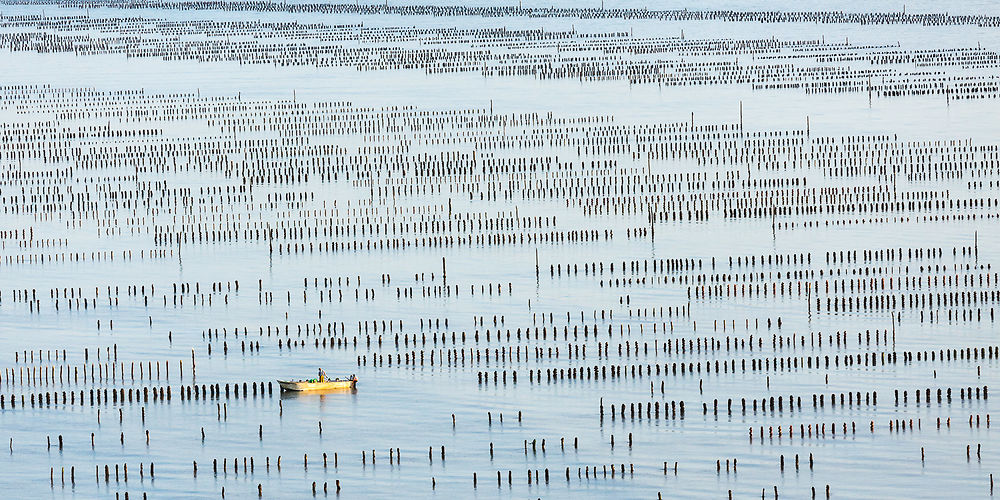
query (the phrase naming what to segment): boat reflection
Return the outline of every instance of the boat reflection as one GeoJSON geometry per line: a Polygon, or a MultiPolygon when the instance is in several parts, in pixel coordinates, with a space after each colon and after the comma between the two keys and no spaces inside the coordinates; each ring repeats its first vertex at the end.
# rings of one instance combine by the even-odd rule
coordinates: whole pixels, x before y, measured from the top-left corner
{"type": "Polygon", "coordinates": [[[280,391],[280,399],[285,400],[306,400],[318,398],[321,401],[331,400],[332,401],[347,399],[353,399],[357,392],[357,388],[333,388],[327,389],[304,391],[280,391]]]}

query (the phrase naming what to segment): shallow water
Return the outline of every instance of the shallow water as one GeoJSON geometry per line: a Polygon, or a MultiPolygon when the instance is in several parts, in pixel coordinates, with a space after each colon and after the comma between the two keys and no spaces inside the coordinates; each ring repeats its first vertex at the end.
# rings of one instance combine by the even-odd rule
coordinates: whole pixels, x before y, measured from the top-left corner
{"type": "MultiPolygon", "coordinates": [[[[0,455],[0,480],[15,497],[220,498],[276,497],[309,498],[313,482],[343,497],[620,498],[773,496],[834,498],[989,496],[997,460],[987,422],[991,401],[980,394],[997,369],[996,261],[999,256],[996,152],[956,148],[997,145],[992,125],[997,99],[951,100],[939,95],[870,98],[866,92],[808,94],[799,89],[755,89],[747,83],[671,86],[623,81],[390,70],[163,60],[157,57],[12,51],[0,59],[3,84],[140,93],[86,104],[78,90],[27,100],[8,87],[0,104],[3,123],[161,131],[158,137],[42,139],[16,133],[17,142],[74,155],[92,148],[194,144],[195,153],[146,154],[145,161],[197,165],[189,170],[143,171],[138,157],[90,168],[78,156],[46,162],[3,149],[4,172],[57,172],[46,180],[0,179],[0,231],[19,231],[0,240],[0,392],[6,397],[0,423],[11,449],[0,455]],[[799,162],[773,140],[800,138],[802,156],[834,144],[848,167],[862,164],[847,147],[896,144],[916,157],[895,166],[927,169],[931,178],[832,173],[818,162],[768,170],[747,159],[700,162],[693,156],[648,158],[621,151],[579,152],[576,145],[547,143],[552,129],[584,142],[607,136],[611,126],[673,124],[681,136],[690,122],[699,127],[692,151],[724,151],[708,134],[739,131],[733,145],[799,162]],[[576,204],[580,198],[614,196],[555,190],[583,180],[589,188],[628,187],[620,203],[649,192],[684,201],[726,193],[737,207],[815,207],[816,200],[790,198],[812,188],[835,190],[846,208],[858,201],[847,196],[873,186],[900,199],[908,193],[948,200],[982,199],[987,205],[729,217],[712,204],[704,221],[667,210],[651,224],[645,207],[625,213],[590,213],[576,204]],[[398,117],[399,129],[363,132],[223,131],[218,122],[228,117],[263,126],[268,116],[303,120],[280,105],[299,104],[319,118],[331,101],[347,116],[365,107],[412,106],[406,113],[461,111],[473,124],[439,122],[422,131],[398,117]],[[212,167],[221,157],[240,165],[247,157],[208,146],[233,139],[291,138],[345,149],[316,156],[299,143],[288,156],[265,147],[262,163],[248,163],[248,171],[285,175],[284,162],[341,159],[354,170],[348,179],[254,180],[249,203],[197,194],[199,189],[252,184],[234,170],[212,167]],[[49,105],[77,111],[177,109],[159,93],[182,93],[190,103],[218,99],[260,108],[159,120],[59,116],[49,105]],[[227,394],[225,385],[314,376],[319,365],[332,375],[358,374],[357,391],[323,394],[227,394]],[[574,162],[569,168],[479,175],[416,170],[431,154],[473,154],[482,169],[489,159],[538,165],[541,157],[574,162]],[[975,291],[979,302],[828,309],[826,300],[975,291]],[[381,241],[370,233],[373,216],[404,225],[410,248],[279,250],[276,246],[381,241]],[[89,402],[89,390],[171,387],[171,400],[89,402]],[[722,278],[737,286],[781,286],[782,293],[698,296],[703,283],[675,281],[722,278]],[[595,230],[597,239],[501,243],[476,237],[595,230]],[[401,173],[368,147],[400,147],[413,163],[403,181],[422,190],[396,191],[401,173]],[[162,241],[155,234],[207,234],[224,222],[240,228],[238,240],[162,241]],[[804,179],[804,186],[713,188],[730,173],[740,181],[804,179]],[[551,370],[621,367],[621,376],[551,379],[551,370]],[[685,402],[685,415],[632,413],[629,404],[685,402]],[[31,403],[30,396],[69,391],[88,394],[85,404],[31,403]],[[72,378],[69,370],[110,367],[109,356],[122,367],[109,379],[72,378]],[[989,347],[984,356],[926,360],[924,352],[989,347]],[[864,251],[932,249],[940,256],[864,258],[864,251]],[[364,234],[280,236],[282,228],[365,230],[364,234]],[[222,385],[220,397],[180,398],[182,386],[222,385]],[[498,126],[488,119],[538,112],[537,124],[498,126]],[[896,362],[844,364],[844,355],[872,354],[881,361],[896,352],[896,362]],[[472,135],[515,140],[507,147],[457,142],[472,135]],[[115,259],[61,260],[56,254],[111,252],[115,259]],[[67,205],[71,193],[90,195],[94,211],[67,205]],[[810,255],[807,262],[760,263],[760,257],[810,255]],[[857,262],[827,261],[827,252],[858,251],[857,262]],[[503,230],[477,224],[500,216],[519,220],[503,230]],[[246,239],[249,227],[275,229],[278,237],[246,239]],[[783,408],[754,409],[754,401],[782,396],[783,408]],[[420,241],[441,236],[474,240],[448,246],[420,241]],[[684,362],[697,370],[665,374],[655,370],[684,362]],[[50,367],[55,376],[33,381],[23,373],[50,367]],[[545,120],[557,119],[608,118],[565,126],[545,120]],[[688,175],[675,185],[643,175],[688,175]],[[664,352],[679,341],[698,341],[680,352],[664,352]],[[316,338],[344,342],[334,347],[314,347],[316,338]],[[829,401],[851,391],[865,401],[829,401]],[[689,258],[694,268],[658,267],[689,258]],[[129,478],[115,476],[115,465],[128,464],[129,478]],[[516,144],[538,132],[544,143],[516,144]],[[30,208],[20,195],[43,197],[30,208]],[[605,171],[583,165],[614,161],[605,171]]],[[[630,33],[629,38],[737,39],[847,40],[854,46],[898,44],[898,51],[966,47],[996,50],[1000,36],[990,27],[450,16],[347,15],[4,5],[1,13],[174,20],[275,21],[380,27],[543,29],[630,33]]],[[[804,59],[775,63],[938,72],[954,79],[993,74],[996,66],[824,63],[804,59]]],[[[619,56],[627,60],[756,61],[760,54],[697,55],[670,52],[619,56]]],[[[865,12],[865,2],[778,3],[766,10],[865,12]]],[[[348,40],[341,45],[488,49],[485,41],[379,43],[348,40]]],[[[660,8],[752,10],[745,1],[693,6],[675,2],[660,8]]],[[[951,14],[996,12],[994,3],[978,2],[945,8],[951,14]]],[[[907,4],[907,12],[941,12],[937,2],[907,4]]],[[[552,48],[494,48],[497,53],[553,53],[552,48]]],[[[799,49],[786,47],[766,54],[790,56],[799,49]]],[[[266,43],[307,43],[278,36],[266,43]]],[[[2,34],[28,30],[3,24],[2,34]]]]}

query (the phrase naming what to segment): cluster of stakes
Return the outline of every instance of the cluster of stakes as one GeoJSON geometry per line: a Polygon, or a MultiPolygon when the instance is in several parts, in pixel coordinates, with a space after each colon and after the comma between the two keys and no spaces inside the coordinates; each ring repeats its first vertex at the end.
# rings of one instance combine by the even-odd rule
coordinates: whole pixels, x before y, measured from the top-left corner
{"type": "MultiPolygon", "coordinates": [[[[0,276],[48,276],[0,282],[0,326],[7,349],[0,359],[0,422],[13,428],[48,417],[74,429],[35,429],[28,441],[8,437],[12,458],[48,453],[32,480],[84,497],[146,498],[173,480],[211,496],[239,498],[362,495],[379,468],[427,470],[413,494],[495,488],[503,496],[571,495],[585,489],[629,497],[691,493],[684,482],[711,475],[728,498],[777,497],[786,477],[796,477],[792,497],[833,498],[854,486],[831,471],[841,443],[908,442],[913,463],[936,469],[951,460],[924,451],[945,449],[981,465],[990,457],[989,373],[1000,361],[1000,342],[962,332],[996,331],[1000,273],[992,264],[1000,215],[1000,142],[967,136],[929,137],[887,127],[880,132],[829,133],[816,115],[795,115],[793,127],[760,126],[737,100],[725,119],[631,117],[596,107],[563,112],[484,98],[479,106],[417,105],[397,96],[378,105],[338,96],[271,95],[36,83],[0,84],[0,276]],[[434,381],[499,403],[467,412],[440,401],[423,416],[435,428],[350,447],[322,440],[347,425],[329,415],[305,418],[298,431],[323,449],[290,440],[289,403],[274,380],[288,364],[311,367],[316,359],[337,363],[376,388],[384,380],[434,381]],[[770,251],[725,244],[647,249],[687,231],[729,233],[742,229],[767,236],[770,251]],[[498,402],[526,394],[580,398],[560,413],[498,402]],[[657,439],[693,430],[720,441],[695,453],[675,451],[657,439]],[[60,332],[62,344],[43,341],[5,325],[6,321],[60,332]],[[876,236],[894,230],[928,236],[902,245],[876,236]],[[969,228],[962,239],[931,236],[943,228],[969,228]],[[172,451],[178,434],[204,454],[172,451]],[[443,438],[486,432],[488,444],[443,438]],[[243,254],[282,271],[241,263],[225,264],[243,254]],[[231,440],[241,440],[245,454],[223,457],[231,440]]],[[[13,57],[224,67],[253,66],[447,80],[458,73],[506,83],[650,86],[666,92],[776,93],[806,100],[854,93],[869,103],[906,100],[950,108],[1000,97],[1000,53],[973,40],[932,48],[806,36],[691,37],[703,25],[892,27],[899,30],[996,29],[998,16],[895,12],[663,10],[633,8],[354,4],[249,1],[4,0],[0,21],[0,50],[13,57]]],[[[985,465],[969,471],[979,495],[993,494],[992,472],[985,465]]]]}

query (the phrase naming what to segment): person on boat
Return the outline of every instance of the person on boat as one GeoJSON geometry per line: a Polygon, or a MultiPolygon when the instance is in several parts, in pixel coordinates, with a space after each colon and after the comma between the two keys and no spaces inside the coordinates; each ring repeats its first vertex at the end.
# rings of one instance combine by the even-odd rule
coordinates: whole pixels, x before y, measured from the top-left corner
{"type": "Polygon", "coordinates": [[[318,378],[319,382],[325,382],[326,380],[326,375],[323,369],[319,367],[318,372],[318,378]]]}

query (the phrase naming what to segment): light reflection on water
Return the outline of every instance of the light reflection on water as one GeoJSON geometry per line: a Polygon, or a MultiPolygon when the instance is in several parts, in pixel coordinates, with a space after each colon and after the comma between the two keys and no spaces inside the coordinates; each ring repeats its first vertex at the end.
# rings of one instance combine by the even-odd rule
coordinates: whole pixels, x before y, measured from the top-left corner
{"type": "MultiPolygon", "coordinates": [[[[997,360],[942,361],[849,367],[830,372],[802,367],[770,371],[531,383],[527,369],[784,356],[819,356],[888,350],[907,351],[997,344],[994,321],[923,323],[906,313],[894,327],[889,312],[809,313],[799,296],[689,300],[684,286],[601,287],[583,274],[549,276],[548,265],[600,261],[687,258],[722,261],[730,255],[812,252],[817,270],[827,250],[941,246],[946,264],[969,262],[949,249],[971,244],[978,230],[979,263],[996,262],[1000,240],[994,220],[861,225],[771,232],[771,221],[751,219],[659,223],[654,238],[624,238],[625,228],[643,225],[640,215],[586,217],[558,200],[518,200],[520,213],[555,215],[561,228],[611,227],[617,232],[613,241],[537,245],[544,271],[534,275],[534,246],[482,246],[278,255],[254,241],[184,246],[178,259],[3,266],[4,300],[11,290],[150,284],[165,291],[172,283],[240,281],[228,304],[144,307],[139,298],[122,296],[116,308],[33,312],[7,299],[0,306],[0,349],[5,367],[14,367],[14,351],[66,349],[71,366],[83,363],[83,350],[116,346],[119,360],[186,362],[197,349],[197,377],[172,373],[169,384],[255,382],[306,376],[322,365],[331,374],[359,374],[357,391],[319,394],[272,394],[244,399],[182,401],[17,408],[0,411],[0,437],[13,438],[13,452],[0,454],[0,483],[35,497],[106,497],[122,491],[166,497],[217,498],[223,486],[235,498],[251,497],[260,482],[267,497],[305,498],[313,481],[343,484],[342,496],[652,498],[656,495],[721,497],[729,490],[742,499],[777,486],[783,495],[800,499],[830,483],[836,498],[986,496],[996,462],[987,426],[969,427],[968,417],[990,413],[989,400],[894,403],[892,391],[991,385],[997,360]],[[257,327],[297,325],[343,321],[350,337],[365,320],[402,321],[407,334],[467,333],[493,330],[492,316],[504,316],[503,330],[556,325],[560,340],[511,341],[514,346],[560,349],[560,358],[474,365],[358,366],[357,357],[397,352],[391,340],[326,349],[277,347],[276,338],[256,337],[257,327]],[[600,327],[602,341],[617,343],[749,334],[766,339],[756,352],[657,354],[567,360],[566,343],[594,341],[562,337],[566,311],[600,327]],[[286,303],[280,291],[300,292],[303,277],[356,276],[379,293],[375,301],[286,303]],[[617,403],[682,400],[690,404],[684,419],[600,419],[601,400],[617,403]],[[747,439],[749,427],[856,422],[858,433],[817,438],[747,439]],[[702,413],[701,401],[801,396],[802,410],[702,413]],[[441,277],[414,282],[413,273],[438,273],[442,256],[447,259],[448,281],[463,287],[458,297],[395,299],[394,286],[439,285],[441,277]],[[812,408],[810,394],[879,391],[879,405],[812,408]],[[850,344],[770,348],[771,334],[803,335],[845,332],[850,344]],[[578,478],[575,469],[614,464],[637,466],[627,478],[578,478]],[[625,296],[633,309],[691,305],[690,318],[629,316],[625,296]],[[129,463],[129,483],[93,479],[92,466],[129,463]],[[890,345],[856,347],[857,332],[895,329],[890,345]],[[478,384],[476,371],[519,370],[518,383],[478,384]],[[512,294],[469,295],[465,287],[486,282],[511,284],[512,294]],[[212,459],[240,459],[240,471],[212,474],[212,459]],[[243,326],[262,344],[259,352],[240,352],[243,326]],[[919,418],[919,430],[888,431],[888,422],[919,418]],[[526,471],[549,468],[550,483],[526,483],[526,471]],[[743,327],[743,321],[781,317],[783,327],[743,327]],[[448,317],[451,328],[419,328],[420,319],[448,317]],[[59,470],[76,466],[76,486],[60,486],[59,470]],[[258,303],[257,279],[277,297],[271,305],[258,303]],[[738,471],[716,473],[715,460],[738,459],[738,471]],[[156,477],[138,479],[137,463],[156,463],[156,477]],[[205,330],[228,329],[206,354],[205,330]],[[46,437],[63,436],[65,448],[46,447],[46,437]],[[243,473],[242,458],[255,457],[255,473],[243,473]],[[55,489],[43,484],[49,467],[56,468],[55,489]],[[600,309],[614,309],[614,321],[594,319],[600,309]],[[735,329],[712,328],[715,320],[735,321],[735,329]],[[388,463],[389,448],[403,452],[399,463],[388,463]],[[805,465],[811,452],[816,465],[791,466],[796,453],[805,465]],[[381,274],[393,275],[392,287],[382,287],[381,274]],[[937,419],[951,419],[951,427],[935,428],[937,419]],[[532,317],[552,312],[553,324],[532,317]],[[546,452],[529,445],[545,438],[546,452]],[[680,465],[663,475],[663,463],[680,465]]],[[[185,91],[258,99],[349,100],[358,105],[415,105],[424,110],[495,106],[509,113],[543,110],[566,116],[613,113],[617,124],[684,121],[694,112],[697,123],[736,122],[741,101],[747,130],[802,128],[809,116],[812,137],[893,133],[911,140],[972,138],[980,144],[997,140],[988,122],[998,109],[994,101],[950,103],[920,97],[869,102],[861,93],[824,96],[718,87],[660,89],[623,83],[385,72],[132,60],[18,52],[0,57],[4,82],[185,91]]],[[[504,22],[514,26],[676,33],[683,27],[688,37],[849,37],[854,43],[897,41],[906,47],[994,46],[999,42],[995,30],[967,27],[918,28],[899,26],[624,23],[551,19],[513,19],[504,22]]],[[[145,236],[112,239],[75,231],[70,246],[88,251],[152,247],[145,236]]],[[[366,25],[489,26],[496,20],[475,18],[443,19],[390,17],[362,19],[366,25]]],[[[243,13],[108,10],[99,14],[159,16],[172,19],[243,18],[243,13]]],[[[318,199],[360,199],[346,183],[308,182],[293,189],[314,190],[318,199]]],[[[33,224],[49,237],[69,236],[64,223],[4,215],[3,228],[33,224]]],[[[460,210],[511,211],[511,204],[455,200],[460,210]]],[[[694,171],[702,167],[682,160],[652,163],[653,172],[694,171]]],[[[912,182],[910,188],[962,189],[963,182],[912,182]]],[[[332,22],[331,16],[268,14],[269,18],[332,22]]],[[[458,341],[458,348],[499,348],[508,342],[458,341]]],[[[200,186],[212,179],[176,175],[171,184],[200,186]]],[[[973,13],[997,9],[989,1],[955,6],[973,13]]],[[[842,2],[826,9],[864,10],[866,2],[842,2]]],[[[399,353],[453,345],[447,343],[401,346],[399,353]]],[[[438,196],[412,196],[407,204],[442,203],[438,196]]],[[[939,10],[933,1],[907,5],[907,10],[939,10]]],[[[812,175],[816,186],[835,185],[839,179],[812,175]]],[[[292,191],[286,187],[260,186],[257,194],[292,191]]],[[[166,135],[193,133],[167,122],[166,135]]],[[[717,2],[717,8],[745,8],[742,2],[717,2]]],[[[25,393],[66,389],[42,384],[25,393]]],[[[774,8],[821,8],[784,2],[774,8]]],[[[29,7],[4,7],[4,13],[34,11],[29,7]]],[[[361,144],[359,137],[346,137],[342,144],[361,144]]],[[[552,147],[537,154],[568,154],[552,147]]]]}

